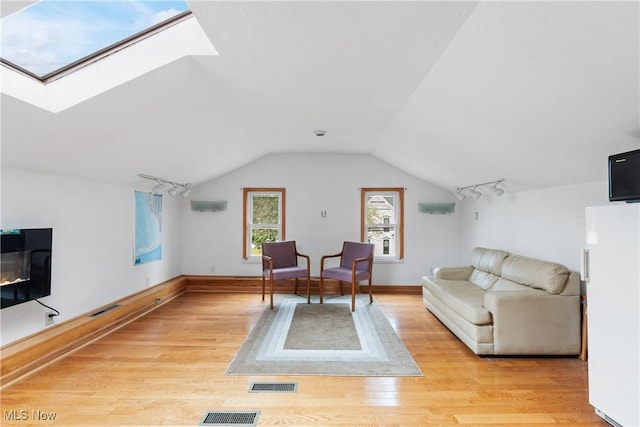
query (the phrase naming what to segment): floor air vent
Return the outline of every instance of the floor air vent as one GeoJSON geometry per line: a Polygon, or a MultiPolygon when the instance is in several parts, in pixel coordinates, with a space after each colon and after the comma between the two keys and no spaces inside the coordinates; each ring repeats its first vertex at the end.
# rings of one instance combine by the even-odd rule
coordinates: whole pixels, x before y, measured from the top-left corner
{"type": "Polygon", "coordinates": [[[106,313],[119,307],[121,306],[117,304],[93,313],[88,316],[89,317],[96,317],[106,313]]]}
{"type": "Polygon", "coordinates": [[[267,393],[277,393],[288,392],[295,393],[297,390],[297,383],[294,382],[290,383],[265,383],[255,382],[250,384],[249,392],[258,393],[258,392],[267,393]]]}
{"type": "Polygon", "coordinates": [[[260,411],[208,411],[203,417],[199,425],[200,426],[256,426],[260,411]]]}

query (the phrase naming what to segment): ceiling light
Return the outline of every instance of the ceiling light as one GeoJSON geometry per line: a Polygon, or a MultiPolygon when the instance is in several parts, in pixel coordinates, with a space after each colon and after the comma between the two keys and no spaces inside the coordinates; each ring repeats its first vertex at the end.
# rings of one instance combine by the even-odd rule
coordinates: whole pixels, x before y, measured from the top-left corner
{"type": "Polygon", "coordinates": [[[469,195],[473,196],[475,199],[479,199],[483,194],[477,189],[480,187],[485,187],[497,196],[499,197],[504,194],[504,190],[497,187],[500,183],[504,182],[504,179],[498,179],[498,180],[481,183],[463,187],[456,187],[454,194],[459,200],[463,200],[465,197],[464,190],[469,195]]]}
{"type": "Polygon", "coordinates": [[[327,132],[323,130],[318,130],[314,131],[314,134],[319,137],[324,136],[325,136],[327,132]]]}
{"type": "Polygon", "coordinates": [[[475,186],[471,189],[468,189],[468,191],[475,199],[479,199],[481,196],[483,194],[476,190],[477,186],[475,186]]]}
{"type": "Polygon", "coordinates": [[[157,179],[157,184],[152,190],[153,193],[156,194],[161,194],[164,188],[164,184],[158,180],[157,179]]]}
{"type": "Polygon", "coordinates": [[[185,199],[191,192],[191,184],[188,183],[184,184],[153,176],[143,174],[139,174],[138,176],[145,179],[154,181],[158,184],[152,189],[153,194],[160,195],[168,184],[172,187],[168,190],[168,194],[172,196],[179,194],[185,199]]]}
{"type": "Polygon", "coordinates": [[[502,181],[496,181],[494,185],[487,188],[499,197],[503,195],[504,194],[504,190],[500,188],[497,187],[497,185],[502,181]]]}

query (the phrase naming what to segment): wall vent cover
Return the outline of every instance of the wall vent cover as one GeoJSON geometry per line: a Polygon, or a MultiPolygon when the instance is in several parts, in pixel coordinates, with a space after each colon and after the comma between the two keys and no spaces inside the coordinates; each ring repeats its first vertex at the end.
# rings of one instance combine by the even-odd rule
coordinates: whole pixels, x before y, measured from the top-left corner
{"type": "Polygon", "coordinates": [[[258,382],[254,382],[250,384],[249,392],[256,393],[279,393],[286,392],[295,393],[297,390],[297,382],[268,383],[258,382]]]}
{"type": "Polygon", "coordinates": [[[201,420],[199,426],[256,426],[260,411],[208,411],[201,420]]]}
{"type": "Polygon", "coordinates": [[[89,315],[88,317],[97,317],[108,312],[120,307],[120,306],[118,303],[107,308],[100,310],[89,315]]]}

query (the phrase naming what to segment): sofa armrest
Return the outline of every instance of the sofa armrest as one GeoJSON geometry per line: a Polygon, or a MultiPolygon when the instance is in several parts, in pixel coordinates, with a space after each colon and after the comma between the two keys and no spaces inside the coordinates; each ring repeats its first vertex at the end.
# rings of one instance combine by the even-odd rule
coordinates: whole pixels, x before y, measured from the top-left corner
{"type": "Polygon", "coordinates": [[[580,300],[579,296],[563,296],[534,292],[513,290],[515,291],[493,291],[487,292],[484,298],[484,306],[492,315],[494,331],[494,354],[517,355],[576,355],[580,353],[581,341],[581,327],[580,300]]]}
{"type": "Polygon", "coordinates": [[[433,273],[435,278],[450,280],[468,280],[473,272],[473,266],[468,266],[466,267],[443,267],[435,268],[433,273]]]}

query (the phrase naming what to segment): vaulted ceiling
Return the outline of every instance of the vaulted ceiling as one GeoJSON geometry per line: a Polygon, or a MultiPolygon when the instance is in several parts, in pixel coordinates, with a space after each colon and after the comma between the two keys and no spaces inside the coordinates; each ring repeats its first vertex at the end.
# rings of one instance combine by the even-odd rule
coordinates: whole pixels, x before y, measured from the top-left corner
{"type": "MultiPolygon", "coordinates": [[[[369,153],[400,169],[447,189],[503,178],[508,192],[605,180],[607,155],[640,148],[640,10],[638,2],[460,2],[456,1],[392,2],[294,2],[190,1],[193,13],[219,55],[184,57],[54,114],[2,92],[2,166],[34,170],[56,175],[133,186],[141,173],[197,184],[226,173],[270,153],[295,152],[369,153]],[[323,138],[313,135],[318,128],[328,132],[323,138]]],[[[3,14],[9,13],[26,2],[2,1],[3,14]]]]}

